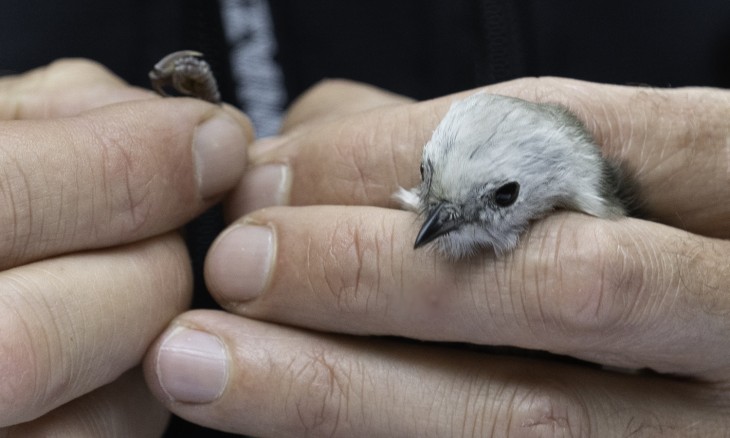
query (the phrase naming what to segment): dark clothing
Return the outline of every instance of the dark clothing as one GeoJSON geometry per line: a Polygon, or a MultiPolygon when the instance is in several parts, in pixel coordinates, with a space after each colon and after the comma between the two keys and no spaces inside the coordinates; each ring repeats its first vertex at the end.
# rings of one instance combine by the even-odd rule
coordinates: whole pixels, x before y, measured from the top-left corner
{"type": "Polygon", "coordinates": [[[370,0],[366,2],[270,0],[281,51],[280,57],[290,95],[295,96],[322,77],[349,77],[421,99],[522,76],[555,75],[608,83],[666,86],[700,85],[730,87],[730,3],[726,0],[663,0],[638,2],[633,0],[513,0],[450,1],[446,0],[370,0]]]}
{"type": "MultiPolygon", "coordinates": [[[[358,2],[337,0],[269,0],[279,49],[278,56],[290,101],[322,78],[342,77],[366,82],[412,97],[423,99],[522,76],[555,75],[602,82],[662,86],[700,85],[730,88],[730,0],[549,0],[371,0],[358,2]]],[[[217,2],[186,0],[118,0],[111,2],[92,0],[6,0],[0,19],[0,73],[17,73],[68,56],[88,57],[101,62],[132,84],[147,86],[147,72],[160,57],[175,50],[192,49],[204,51],[217,73],[225,101],[235,102],[228,53],[217,2]]],[[[216,209],[188,227],[187,234],[196,275],[196,307],[215,306],[206,294],[202,279],[202,261],[208,245],[224,225],[216,209]]],[[[169,436],[193,436],[202,429],[176,421],[171,428],[169,436]]]]}
{"type": "MultiPolygon", "coordinates": [[[[730,87],[730,3],[726,0],[598,0],[587,2],[580,0],[459,0],[371,0],[362,2],[333,0],[270,0],[289,95],[291,99],[322,77],[345,77],[367,82],[417,98],[426,98],[489,83],[527,75],[556,75],[603,82],[670,86],[699,85],[730,87]]],[[[166,53],[183,48],[199,49],[208,54],[226,50],[214,1],[176,0],[117,0],[113,2],[88,0],[11,0],[5,2],[0,21],[0,72],[20,72],[60,57],[81,56],[98,60],[135,85],[146,85],[148,68],[166,53]]]]}

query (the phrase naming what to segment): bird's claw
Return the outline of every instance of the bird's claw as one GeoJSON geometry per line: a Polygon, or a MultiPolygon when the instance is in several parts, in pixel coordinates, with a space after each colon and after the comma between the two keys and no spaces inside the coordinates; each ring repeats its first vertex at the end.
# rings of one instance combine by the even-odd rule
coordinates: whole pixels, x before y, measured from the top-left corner
{"type": "Polygon", "coordinates": [[[190,50],[184,50],[171,53],[160,60],[148,74],[153,88],[157,93],[163,96],[170,96],[165,89],[170,88],[183,95],[198,98],[213,103],[219,104],[221,99],[216,80],[208,63],[202,58],[203,54],[199,52],[190,50]]]}

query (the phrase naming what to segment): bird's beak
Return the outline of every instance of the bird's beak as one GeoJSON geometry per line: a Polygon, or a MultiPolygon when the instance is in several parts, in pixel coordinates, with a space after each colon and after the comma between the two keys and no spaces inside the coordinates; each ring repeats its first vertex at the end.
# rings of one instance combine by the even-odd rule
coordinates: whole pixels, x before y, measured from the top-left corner
{"type": "Polygon", "coordinates": [[[456,229],[460,226],[460,223],[456,221],[448,219],[447,216],[443,210],[444,206],[444,203],[439,204],[430,212],[428,217],[421,228],[414,244],[414,249],[421,247],[441,236],[450,232],[456,229]]]}

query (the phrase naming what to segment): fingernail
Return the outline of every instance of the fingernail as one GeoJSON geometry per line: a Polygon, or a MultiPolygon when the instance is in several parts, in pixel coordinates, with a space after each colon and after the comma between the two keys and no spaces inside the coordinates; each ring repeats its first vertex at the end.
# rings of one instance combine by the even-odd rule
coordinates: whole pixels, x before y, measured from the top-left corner
{"type": "Polygon", "coordinates": [[[158,353],[156,370],[159,382],[162,388],[171,399],[179,402],[192,403],[209,403],[219,398],[225,389],[228,378],[228,361],[225,346],[219,338],[208,333],[202,331],[179,327],[172,332],[163,342],[158,353]]]}
{"type": "Polygon", "coordinates": [[[290,188],[289,167],[283,164],[265,164],[248,170],[245,174],[241,185],[242,189],[240,198],[235,201],[241,205],[241,214],[247,214],[253,211],[266,207],[287,204],[289,195],[290,188]]]}
{"type": "Polygon", "coordinates": [[[204,199],[220,194],[234,186],[242,176],[246,161],[246,154],[245,149],[247,141],[244,129],[229,116],[222,114],[202,123],[195,131],[193,145],[193,155],[195,163],[195,170],[201,195],[204,199]]]}
{"type": "Polygon", "coordinates": [[[206,262],[206,278],[212,291],[225,301],[234,302],[240,302],[250,300],[262,294],[268,283],[274,259],[274,235],[271,227],[258,225],[245,224],[235,226],[224,233],[211,249],[206,262]]]}

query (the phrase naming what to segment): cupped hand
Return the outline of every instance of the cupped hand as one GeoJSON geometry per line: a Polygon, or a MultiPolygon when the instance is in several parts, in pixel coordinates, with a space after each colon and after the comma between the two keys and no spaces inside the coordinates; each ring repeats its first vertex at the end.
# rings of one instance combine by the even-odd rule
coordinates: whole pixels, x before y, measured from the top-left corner
{"type": "Polygon", "coordinates": [[[145,90],[130,87],[100,66],[88,61],[64,60],[26,74],[0,78],[0,436],[160,436],[169,414],[148,392],[138,365],[149,345],[173,317],[189,306],[192,282],[186,247],[175,230],[212,204],[241,177],[245,164],[245,147],[252,134],[248,121],[234,110],[187,99],[162,99],[145,90]]]}
{"type": "Polygon", "coordinates": [[[179,317],[151,350],[146,363],[147,378],[155,392],[175,413],[211,427],[259,436],[626,436],[725,436],[730,429],[730,145],[730,92],[702,88],[667,90],[602,85],[548,78],[519,80],[485,88],[491,92],[565,104],[584,120],[607,156],[623,161],[636,177],[643,208],[650,219],[603,220],[576,213],[559,212],[533,224],[513,253],[499,258],[488,251],[455,264],[435,253],[411,248],[420,222],[413,214],[397,210],[391,196],[398,186],[413,187],[418,181],[421,148],[453,100],[469,93],[418,103],[363,85],[334,81],[317,86],[291,108],[281,136],[256,142],[248,152],[254,166],[245,176],[229,206],[229,218],[243,216],[221,235],[208,256],[206,274],[209,287],[229,313],[197,311],[179,317]],[[464,345],[503,345],[573,357],[602,367],[571,363],[549,357],[493,354],[464,345]]]}

